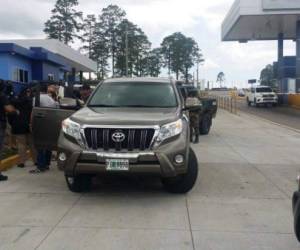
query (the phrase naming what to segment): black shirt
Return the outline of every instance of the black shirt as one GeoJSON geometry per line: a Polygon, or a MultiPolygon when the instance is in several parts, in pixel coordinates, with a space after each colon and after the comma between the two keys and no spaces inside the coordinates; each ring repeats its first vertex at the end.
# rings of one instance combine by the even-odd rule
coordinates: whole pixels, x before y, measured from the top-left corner
{"type": "Polygon", "coordinates": [[[19,111],[19,114],[9,114],[8,117],[8,121],[11,126],[11,130],[12,134],[17,135],[22,134],[26,134],[30,133],[30,120],[32,109],[32,102],[33,104],[32,98],[26,97],[22,96],[24,97],[16,97],[11,100],[12,105],[19,111]]]}
{"type": "Polygon", "coordinates": [[[0,93],[0,129],[5,129],[6,127],[6,122],[7,122],[6,118],[6,114],[5,109],[4,107],[9,104],[9,102],[6,96],[2,93],[0,93]]]}

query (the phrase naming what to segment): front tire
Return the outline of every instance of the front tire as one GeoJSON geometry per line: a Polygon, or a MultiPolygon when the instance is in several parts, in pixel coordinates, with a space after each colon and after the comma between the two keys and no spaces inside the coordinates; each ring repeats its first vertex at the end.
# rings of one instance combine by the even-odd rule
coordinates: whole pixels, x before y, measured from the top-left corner
{"type": "Polygon", "coordinates": [[[201,135],[205,135],[209,134],[212,123],[212,119],[210,114],[204,114],[204,116],[200,124],[200,133],[201,135]]]}
{"type": "Polygon", "coordinates": [[[251,103],[248,97],[247,98],[247,103],[250,108],[251,104],[251,103]]]}
{"type": "Polygon", "coordinates": [[[194,186],[197,179],[198,173],[198,165],[197,158],[193,150],[190,148],[189,152],[189,156],[187,173],[176,177],[168,178],[163,178],[162,181],[164,187],[168,192],[172,193],[183,194],[189,192],[194,186]]]}
{"type": "Polygon", "coordinates": [[[92,180],[92,176],[89,175],[85,175],[81,174],[83,175],[69,176],[65,175],[66,182],[68,187],[70,191],[77,193],[80,193],[85,191],[89,191],[91,188],[92,180]]]}
{"type": "Polygon", "coordinates": [[[254,106],[257,107],[258,107],[258,105],[255,97],[254,100],[254,106]]]}

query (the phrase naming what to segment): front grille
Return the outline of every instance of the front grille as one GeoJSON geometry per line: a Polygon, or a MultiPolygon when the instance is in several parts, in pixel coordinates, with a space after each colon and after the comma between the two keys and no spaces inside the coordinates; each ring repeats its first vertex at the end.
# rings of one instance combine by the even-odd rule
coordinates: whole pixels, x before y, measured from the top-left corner
{"type": "Polygon", "coordinates": [[[125,150],[131,151],[138,150],[144,151],[150,148],[153,137],[154,137],[155,129],[151,128],[141,129],[131,129],[101,128],[85,128],[84,131],[86,141],[88,147],[94,150],[103,150],[105,151],[114,150],[118,151],[125,150]]]}
{"type": "Polygon", "coordinates": [[[267,94],[263,95],[263,97],[274,97],[274,95],[272,94],[267,94]]]}

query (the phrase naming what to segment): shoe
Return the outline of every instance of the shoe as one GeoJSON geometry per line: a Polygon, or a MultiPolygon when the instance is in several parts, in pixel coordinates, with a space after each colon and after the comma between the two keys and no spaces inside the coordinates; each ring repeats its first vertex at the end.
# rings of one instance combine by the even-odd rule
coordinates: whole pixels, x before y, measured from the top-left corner
{"type": "Polygon", "coordinates": [[[47,166],[45,168],[46,171],[50,170],[50,168],[51,167],[47,166]]]}
{"type": "Polygon", "coordinates": [[[0,181],[4,181],[8,180],[8,177],[4,175],[0,174],[0,181]]]}
{"type": "Polygon", "coordinates": [[[197,144],[199,143],[199,136],[196,136],[194,143],[197,144]]]}
{"type": "Polygon", "coordinates": [[[37,169],[30,170],[29,173],[32,174],[37,174],[45,172],[46,171],[41,169],[35,168],[37,169]]]}
{"type": "Polygon", "coordinates": [[[25,168],[25,164],[21,163],[23,164],[21,164],[16,165],[20,168],[25,168]]]}

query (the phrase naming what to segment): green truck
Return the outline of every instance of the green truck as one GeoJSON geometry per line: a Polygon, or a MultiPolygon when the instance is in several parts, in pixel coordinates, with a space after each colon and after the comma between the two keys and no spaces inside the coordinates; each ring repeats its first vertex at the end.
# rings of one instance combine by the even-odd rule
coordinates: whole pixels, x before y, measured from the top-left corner
{"type": "MultiPolygon", "coordinates": [[[[205,135],[209,134],[212,124],[212,119],[216,117],[217,111],[217,101],[215,98],[209,97],[199,97],[200,100],[202,104],[202,107],[200,111],[200,117],[199,121],[200,125],[200,134],[205,135]]],[[[177,81],[176,85],[181,95],[184,100],[188,97],[189,93],[190,92],[194,91],[198,91],[199,90],[192,85],[190,84],[185,84],[179,81],[177,81]]]]}

